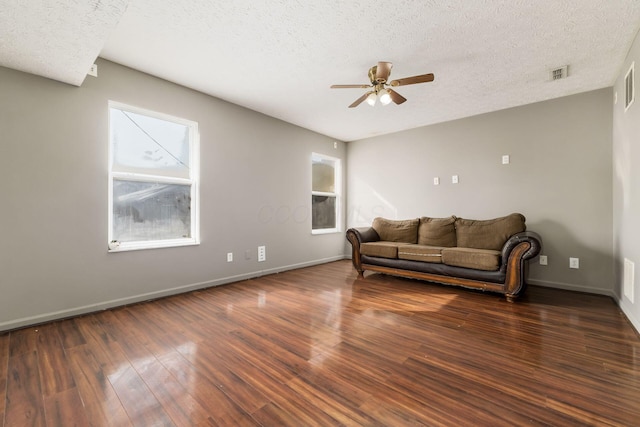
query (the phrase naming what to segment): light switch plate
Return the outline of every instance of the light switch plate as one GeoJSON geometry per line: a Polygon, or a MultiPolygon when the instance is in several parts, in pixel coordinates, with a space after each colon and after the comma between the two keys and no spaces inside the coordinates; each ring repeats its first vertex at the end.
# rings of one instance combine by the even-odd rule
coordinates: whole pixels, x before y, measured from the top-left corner
{"type": "Polygon", "coordinates": [[[503,155],[502,158],[502,164],[509,164],[510,162],[510,156],[508,155],[503,155]]]}

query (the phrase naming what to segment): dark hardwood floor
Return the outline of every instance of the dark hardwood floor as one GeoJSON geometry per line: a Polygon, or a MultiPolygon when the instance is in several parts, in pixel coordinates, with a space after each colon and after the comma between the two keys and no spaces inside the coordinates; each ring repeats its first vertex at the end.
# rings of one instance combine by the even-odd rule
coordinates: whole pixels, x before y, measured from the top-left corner
{"type": "Polygon", "coordinates": [[[437,426],[527,426],[640,425],[640,339],[611,298],[530,286],[525,297],[511,305],[499,296],[379,275],[358,280],[349,260],[274,275],[16,331],[0,335],[0,425],[7,426],[302,426],[365,425],[388,426],[420,425],[437,426]]]}

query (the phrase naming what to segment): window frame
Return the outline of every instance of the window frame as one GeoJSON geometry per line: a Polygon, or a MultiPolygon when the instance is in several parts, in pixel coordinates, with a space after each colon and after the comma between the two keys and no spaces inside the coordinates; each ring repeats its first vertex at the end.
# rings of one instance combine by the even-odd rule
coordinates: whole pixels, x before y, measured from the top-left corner
{"type": "Polygon", "coordinates": [[[311,159],[311,231],[313,235],[339,233],[342,228],[341,214],[342,198],[342,178],[341,159],[334,157],[314,152],[312,152],[311,159]],[[331,228],[315,229],[313,227],[313,196],[324,196],[335,197],[335,214],[336,222],[335,227],[331,228]],[[313,163],[317,160],[333,162],[334,170],[334,180],[335,192],[322,192],[313,190],[313,163]]]}
{"type": "Polygon", "coordinates": [[[108,101],[108,108],[108,236],[108,252],[115,252],[199,245],[200,241],[199,210],[199,190],[200,136],[197,122],[158,112],[133,106],[115,101],[108,101]],[[185,238],[146,240],[126,242],[116,242],[113,238],[114,215],[113,194],[114,180],[167,184],[190,185],[190,231],[191,237],[185,238]],[[149,173],[137,172],[126,172],[114,170],[113,128],[111,119],[112,109],[128,112],[174,123],[185,126],[189,129],[189,160],[188,164],[189,174],[188,178],[173,176],[169,174],[164,175],[155,170],[149,173]]]}

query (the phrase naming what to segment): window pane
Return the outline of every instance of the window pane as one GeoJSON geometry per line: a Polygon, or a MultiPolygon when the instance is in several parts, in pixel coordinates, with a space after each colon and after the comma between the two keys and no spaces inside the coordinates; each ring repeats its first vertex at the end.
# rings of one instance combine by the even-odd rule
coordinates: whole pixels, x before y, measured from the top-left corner
{"type": "Polygon", "coordinates": [[[159,240],[189,238],[191,237],[191,214],[190,210],[191,196],[191,186],[159,183],[118,180],[113,180],[113,239],[122,242],[159,240]]]}
{"type": "Polygon", "coordinates": [[[312,229],[329,229],[336,228],[336,197],[328,196],[320,196],[312,195],[312,229]]]}
{"type": "Polygon", "coordinates": [[[336,192],[335,183],[335,164],[332,160],[318,159],[314,159],[312,163],[312,191],[335,193],[336,192]]]}
{"type": "Polygon", "coordinates": [[[159,169],[164,173],[181,176],[189,177],[189,127],[181,124],[114,108],[110,108],[110,112],[112,147],[114,170],[122,170],[127,168],[144,169],[159,169]]]}

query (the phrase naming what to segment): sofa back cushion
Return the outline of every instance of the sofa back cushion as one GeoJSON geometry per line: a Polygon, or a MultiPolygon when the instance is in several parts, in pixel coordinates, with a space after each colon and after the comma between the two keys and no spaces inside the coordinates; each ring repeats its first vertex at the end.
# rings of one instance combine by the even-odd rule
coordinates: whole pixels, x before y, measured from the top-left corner
{"type": "Polygon", "coordinates": [[[373,220],[372,226],[377,233],[382,241],[409,243],[415,244],[417,242],[419,219],[401,220],[391,220],[379,217],[378,217],[373,220]]]}
{"type": "Polygon", "coordinates": [[[436,218],[424,217],[420,218],[418,230],[418,244],[422,245],[442,247],[453,247],[457,245],[455,225],[456,216],[452,216],[447,218],[436,218]]]}
{"type": "Polygon", "coordinates": [[[488,220],[474,220],[457,218],[455,224],[458,247],[485,249],[496,250],[501,250],[508,238],[514,234],[525,231],[525,218],[522,214],[514,213],[507,216],[488,220]]]}

